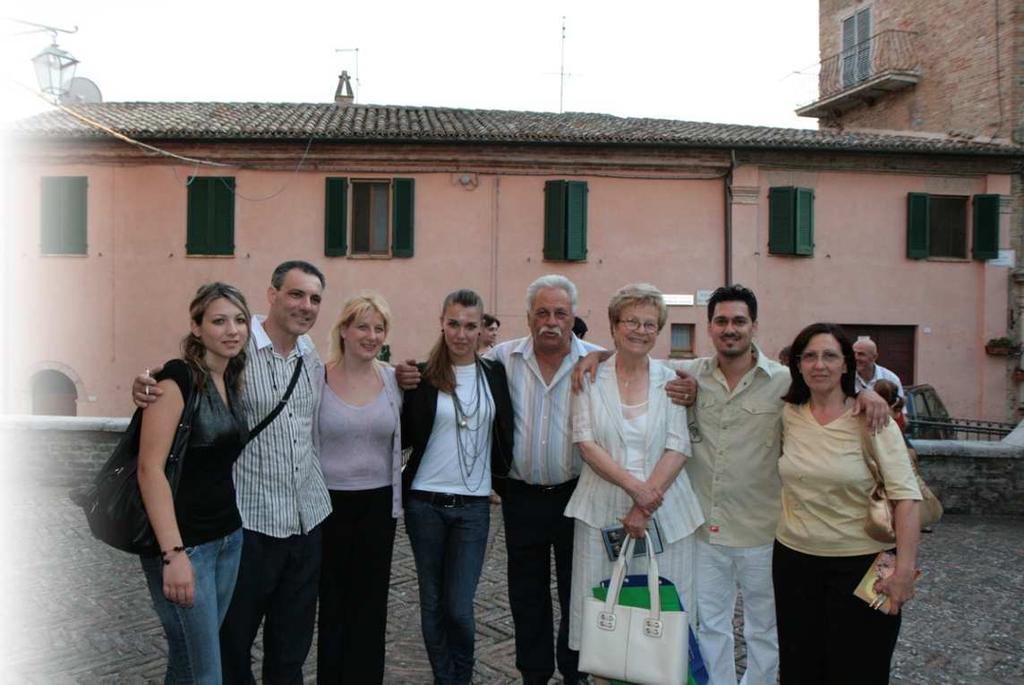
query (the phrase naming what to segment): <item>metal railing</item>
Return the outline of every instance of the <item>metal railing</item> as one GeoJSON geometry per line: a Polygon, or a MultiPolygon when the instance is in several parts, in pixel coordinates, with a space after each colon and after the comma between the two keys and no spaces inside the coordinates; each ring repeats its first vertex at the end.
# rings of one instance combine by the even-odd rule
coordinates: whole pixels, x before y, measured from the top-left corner
{"type": "Polygon", "coordinates": [[[935,420],[913,419],[908,420],[907,436],[912,439],[937,440],[959,440],[998,441],[1007,435],[1015,428],[1015,424],[1002,422],[952,418],[935,420]]]}
{"type": "Polygon", "coordinates": [[[894,30],[887,30],[878,33],[868,39],[822,61],[819,73],[819,100],[825,99],[879,75],[892,72],[915,72],[918,66],[918,60],[914,46],[914,39],[917,34],[913,32],[894,30]]]}

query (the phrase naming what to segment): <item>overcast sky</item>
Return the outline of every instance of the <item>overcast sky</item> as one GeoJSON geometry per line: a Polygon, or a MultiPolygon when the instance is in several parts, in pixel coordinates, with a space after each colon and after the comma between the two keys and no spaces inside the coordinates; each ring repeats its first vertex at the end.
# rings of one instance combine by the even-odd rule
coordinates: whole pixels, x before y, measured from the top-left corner
{"type": "MultiPolygon", "coordinates": [[[[74,35],[58,34],[58,44],[79,59],[78,75],[94,80],[106,101],[213,101],[330,102],[342,68],[356,75],[356,53],[335,50],[359,48],[357,103],[558,111],[562,15],[566,20],[564,110],[687,120],[813,128],[816,121],[794,116],[793,109],[814,99],[818,56],[817,0],[791,0],[781,3],[758,0],[676,0],[606,3],[569,0],[494,2],[322,2],[244,3],[233,0],[164,3],[47,0],[37,4],[23,3],[9,17],[79,30],[74,35]]],[[[5,119],[46,108],[12,81],[36,86],[29,60],[49,43],[47,34],[9,35],[25,28],[7,21],[3,51],[5,119]]]]}

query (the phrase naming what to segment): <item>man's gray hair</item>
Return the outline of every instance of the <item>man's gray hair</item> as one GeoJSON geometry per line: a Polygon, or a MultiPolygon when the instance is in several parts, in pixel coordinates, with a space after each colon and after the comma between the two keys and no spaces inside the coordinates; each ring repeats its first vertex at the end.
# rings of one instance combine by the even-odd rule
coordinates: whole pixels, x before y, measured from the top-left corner
{"type": "Polygon", "coordinates": [[[573,314],[575,313],[578,299],[576,286],[567,278],[558,274],[551,274],[540,277],[528,286],[526,300],[528,312],[532,312],[534,300],[541,289],[548,288],[555,288],[563,290],[568,296],[570,300],[573,314]]]}

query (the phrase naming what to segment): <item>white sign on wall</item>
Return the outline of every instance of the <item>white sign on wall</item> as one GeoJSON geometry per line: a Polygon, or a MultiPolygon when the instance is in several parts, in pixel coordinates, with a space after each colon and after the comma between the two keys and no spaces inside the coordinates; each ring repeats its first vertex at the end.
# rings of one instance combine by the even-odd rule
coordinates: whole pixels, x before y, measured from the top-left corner
{"type": "Polygon", "coordinates": [[[663,296],[667,306],[694,306],[694,296],[691,294],[664,294],[663,296]]]}
{"type": "Polygon", "coordinates": [[[992,266],[1009,267],[1013,267],[1015,263],[1015,251],[1011,249],[1000,249],[998,258],[988,260],[988,264],[992,266]]]}

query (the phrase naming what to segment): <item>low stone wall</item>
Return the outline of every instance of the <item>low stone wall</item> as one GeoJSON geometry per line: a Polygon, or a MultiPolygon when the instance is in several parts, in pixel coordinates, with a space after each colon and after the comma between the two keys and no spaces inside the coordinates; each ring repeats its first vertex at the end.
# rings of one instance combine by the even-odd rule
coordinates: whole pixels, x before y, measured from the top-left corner
{"type": "MultiPolygon", "coordinates": [[[[7,447],[1,468],[6,476],[40,484],[74,487],[88,482],[111,453],[128,423],[128,418],[102,418],[8,416],[0,418],[0,444],[7,447]]],[[[933,441],[917,440],[914,444],[918,452],[922,475],[942,502],[947,512],[953,514],[1024,516],[1024,448],[997,442],[933,441]]]]}
{"type": "Polygon", "coordinates": [[[113,451],[129,422],[126,418],[55,417],[24,416],[2,416],[0,420],[0,441],[5,457],[1,469],[8,482],[27,482],[53,486],[75,487],[89,482],[113,451]]]}
{"type": "Polygon", "coordinates": [[[953,441],[941,440],[915,440],[913,444],[918,454],[922,476],[942,503],[946,512],[953,514],[1024,516],[1024,448],[1000,442],[953,441]]]}

